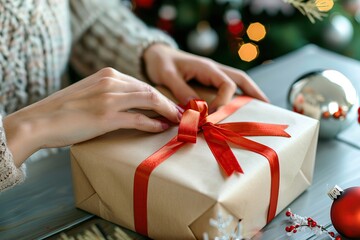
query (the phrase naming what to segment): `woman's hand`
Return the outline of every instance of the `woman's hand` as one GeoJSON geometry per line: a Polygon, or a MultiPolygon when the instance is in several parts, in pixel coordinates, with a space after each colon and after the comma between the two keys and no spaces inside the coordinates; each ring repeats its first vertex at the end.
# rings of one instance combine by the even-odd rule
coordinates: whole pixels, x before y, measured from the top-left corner
{"type": "Polygon", "coordinates": [[[153,110],[175,123],[179,122],[182,114],[176,105],[161,94],[151,86],[126,75],[122,74],[111,68],[105,68],[81,81],[62,90],[38,102],[7,116],[3,121],[9,149],[11,150],[16,165],[20,166],[23,161],[33,153],[41,148],[65,146],[87,140],[111,131],[122,128],[132,128],[150,132],[159,132],[169,128],[168,124],[159,120],[150,118],[142,114],[129,111],[131,109],[140,109],[153,110]]]}
{"type": "Polygon", "coordinates": [[[151,81],[157,84],[167,86],[173,94],[182,104],[186,104],[191,98],[198,98],[197,94],[186,84],[189,80],[194,79],[206,86],[212,86],[218,89],[217,95],[209,107],[213,111],[230,101],[238,87],[246,94],[264,101],[269,101],[265,95],[246,73],[240,70],[223,65],[207,58],[201,57],[175,49],[163,44],[154,44],[147,49],[144,53],[144,59],[147,73],[151,81]]]}

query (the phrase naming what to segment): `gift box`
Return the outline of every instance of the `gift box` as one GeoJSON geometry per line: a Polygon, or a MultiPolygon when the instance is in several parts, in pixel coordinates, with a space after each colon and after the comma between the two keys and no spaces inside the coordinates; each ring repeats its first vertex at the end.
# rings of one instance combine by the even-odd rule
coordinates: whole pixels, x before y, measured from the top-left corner
{"type": "MultiPolygon", "coordinates": [[[[76,206],[107,220],[155,239],[202,239],[205,232],[211,239],[218,234],[216,229],[209,225],[209,219],[216,219],[219,214],[232,216],[234,220],[229,227],[234,227],[241,220],[241,235],[248,238],[253,236],[290,203],[311,185],[318,137],[318,121],[308,117],[247,97],[236,97],[233,101],[213,114],[206,116],[206,105],[204,101],[193,101],[188,107],[179,126],[174,126],[162,133],[147,133],[135,130],[118,130],[71,147],[72,169],[76,206]]],[[[200,94],[203,99],[211,99],[214,95],[206,90],[200,94]]]]}

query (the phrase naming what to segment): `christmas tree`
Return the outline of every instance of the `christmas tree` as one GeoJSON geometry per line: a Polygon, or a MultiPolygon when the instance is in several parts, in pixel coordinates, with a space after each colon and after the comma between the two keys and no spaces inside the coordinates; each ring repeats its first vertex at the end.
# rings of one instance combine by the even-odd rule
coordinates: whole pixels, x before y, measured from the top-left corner
{"type": "Polygon", "coordinates": [[[180,48],[186,51],[209,57],[222,63],[246,70],[262,63],[270,60],[301,47],[309,43],[313,43],[322,47],[356,59],[360,59],[360,49],[356,44],[360,37],[360,0],[339,0],[329,7],[329,3],[333,1],[317,0],[306,1],[302,0],[196,0],[191,1],[171,0],[133,0],[132,5],[135,13],[148,24],[159,28],[169,33],[178,43],[180,48]],[[312,5],[318,8],[316,12],[311,9],[303,9],[312,5]]]}

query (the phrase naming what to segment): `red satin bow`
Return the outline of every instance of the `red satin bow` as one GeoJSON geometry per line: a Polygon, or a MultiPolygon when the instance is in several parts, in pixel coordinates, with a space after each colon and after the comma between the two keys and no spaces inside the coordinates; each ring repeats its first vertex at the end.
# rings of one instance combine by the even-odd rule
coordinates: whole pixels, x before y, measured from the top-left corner
{"type": "Polygon", "coordinates": [[[274,150],[264,145],[243,137],[246,136],[275,136],[290,137],[290,135],[284,131],[288,125],[271,124],[251,122],[240,122],[216,124],[250,101],[250,97],[239,97],[234,99],[231,103],[225,106],[218,111],[208,116],[208,108],[206,102],[202,100],[193,100],[188,103],[179,126],[178,134],[165,145],[142,162],[136,169],[134,180],[134,218],[135,230],[142,234],[147,235],[147,194],[149,178],[152,171],[185,144],[189,142],[196,143],[197,133],[202,130],[205,139],[214,156],[221,167],[228,176],[235,172],[244,173],[227,142],[230,142],[244,149],[258,153],[267,158],[269,162],[271,175],[271,183],[270,200],[267,221],[271,221],[275,216],[276,212],[279,189],[280,174],[278,156],[274,150]]]}

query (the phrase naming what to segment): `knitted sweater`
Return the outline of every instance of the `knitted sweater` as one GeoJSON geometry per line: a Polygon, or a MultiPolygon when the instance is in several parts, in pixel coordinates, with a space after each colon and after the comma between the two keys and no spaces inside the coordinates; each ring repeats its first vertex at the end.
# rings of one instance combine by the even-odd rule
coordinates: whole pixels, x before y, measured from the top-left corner
{"type": "Polygon", "coordinates": [[[6,144],[6,133],[3,128],[2,117],[25,106],[41,99],[61,88],[61,80],[69,62],[80,75],[87,76],[106,66],[113,67],[124,73],[131,75],[141,80],[145,80],[141,72],[141,56],[144,49],[154,42],[162,42],[176,47],[175,42],[161,31],[149,28],[133,15],[131,11],[118,0],[0,0],[0,191],[13,186],[25,180],[25,165],[18,169],[14,164],[11,153],[6,144]]]}

